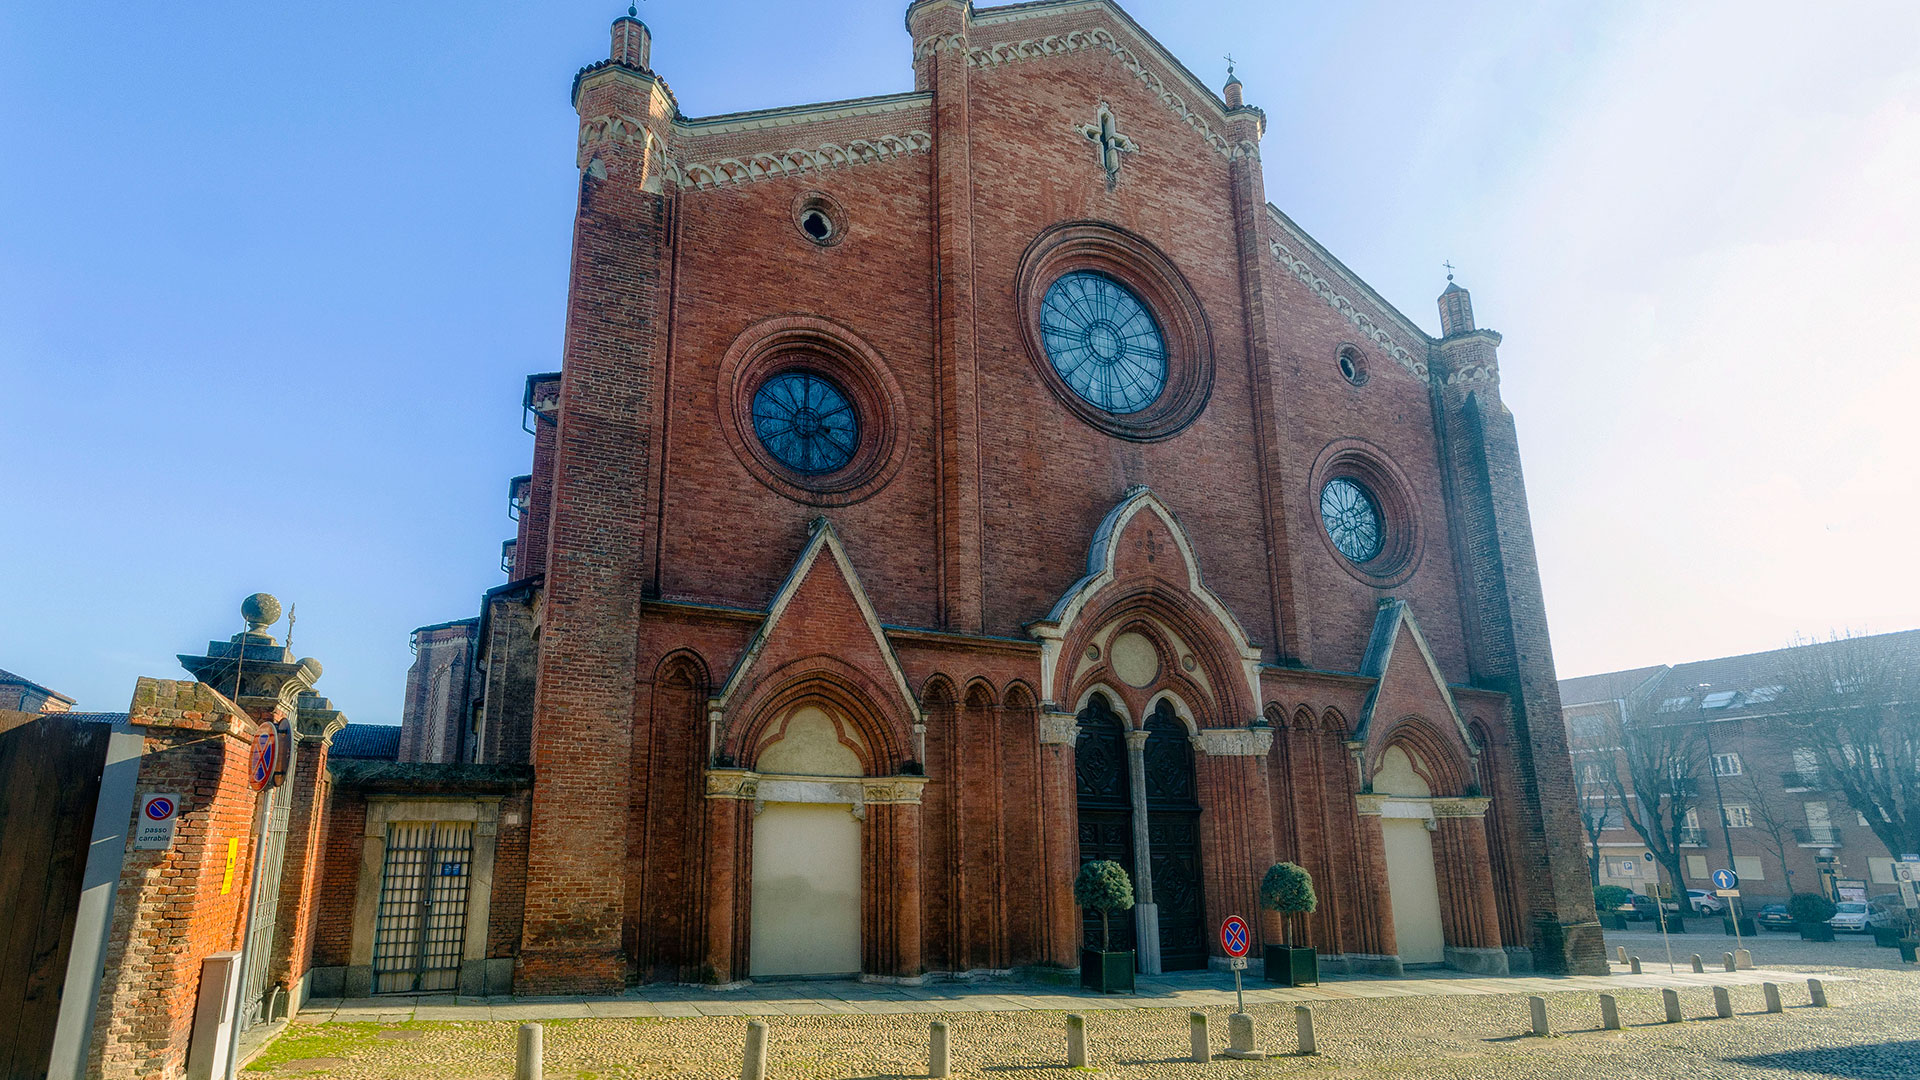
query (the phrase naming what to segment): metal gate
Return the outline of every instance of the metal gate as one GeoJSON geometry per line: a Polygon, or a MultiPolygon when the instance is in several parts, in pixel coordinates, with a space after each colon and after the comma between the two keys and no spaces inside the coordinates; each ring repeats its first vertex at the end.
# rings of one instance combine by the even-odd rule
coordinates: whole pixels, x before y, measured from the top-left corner
{"type": "Polygon", "coordinates": [[[389,823],[373,957],[374,993],[401,993],[452,991],[457,988],[464,947],[474,825],[470,822],[389,823]]]}
{"type": "Polygon", "coordinates": [[[267,797],[266,832],[256,884],[257,892],[245,947],[246,966],[243,975],[239,1030],[244,1031],[271,1018],[271,989],[267,982],[275,942],[283,863],[288,837],[296,762],[290,762],[283,785],[269,789],[267,797]]]}

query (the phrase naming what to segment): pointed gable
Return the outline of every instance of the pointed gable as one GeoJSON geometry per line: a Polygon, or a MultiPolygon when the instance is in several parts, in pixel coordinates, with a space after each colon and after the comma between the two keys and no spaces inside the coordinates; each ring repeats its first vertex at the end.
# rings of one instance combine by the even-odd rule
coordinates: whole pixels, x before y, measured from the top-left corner
{"type": "Polygon", "coordinates": [[[902,710],[912,724],[920,722],[917,702],[874,609],[830,522],[816,518],[806,547],[776,593],[763,623],[708,707],[728,727],[746,711],[751,690],[781,684],[811,668],[855,675],[874,706],[887,711],[902,710]]]}
{"type": "Polygon", "coordinates": [[[1451,692],[1413,616],[1404,601],[1395,599],[1381,602],[1360,673],[1376,681],[1366,697],[1353,739],[1367,744],[1370,758],[1397,719],[1411,715],[1423,716],[1437,724],[1448,722],[1462,747],[1470,754],[1478,751],[1451,692]]]}

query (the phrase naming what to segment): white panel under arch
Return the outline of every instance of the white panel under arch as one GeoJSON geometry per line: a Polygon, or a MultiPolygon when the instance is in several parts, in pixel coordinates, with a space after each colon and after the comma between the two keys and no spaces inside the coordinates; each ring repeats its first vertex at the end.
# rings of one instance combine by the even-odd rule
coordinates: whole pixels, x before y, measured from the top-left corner
{"type": "Polygon", "coordinates": [[[754,821],[751,912],[750,973],[754,977],[853,974],[860,971],[860,824],[846,804],[768,803],[754,821]]]}
{"type": "Polygon", "coordinates": [[[1381,821],[1391,903],[1398,953],[1403,964],[1442,963],[1445,959],[1445,946],[1431,836],[1423,819],[1383,817],[1381,821]]]}

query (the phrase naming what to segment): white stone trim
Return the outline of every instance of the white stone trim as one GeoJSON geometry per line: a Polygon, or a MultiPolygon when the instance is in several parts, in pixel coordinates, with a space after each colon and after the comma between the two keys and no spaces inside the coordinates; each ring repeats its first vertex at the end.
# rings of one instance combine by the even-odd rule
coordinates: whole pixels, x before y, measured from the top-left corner
{"type": "Polygon", "coordinates": [[[1200,730],[1191,740],[1196,750],[1209,756],[1220,757],[1266,757],[1270,753],[1275,732],[1269,727],[1256,728],[1213,728],[1200,730]]]}
{"type": "Polygon", "coordinates": [[[752,801],[758,807],[767,802],[865,806],[869,804],[919,804],[927,780],[925,776],[835,777],[759,773],[739,769],[708,769],[706,773],[706,797],[752,801]]]}
{"type": "Polygon", "coordinates": [[[883,115],[929,107],[934,96],[927,92],[909,92],[873,97],[748,111],[701,118],[681,118],[674,121],[675,134],[703,136],[778,129],[831,120],[883,115]]]}
{"type": "Polygon", "coordinates": [[[1122,721],[1122,726],[1127,730],[1134,730],[1138,725],[1126,706],[1124,698],[1107,683],[1101,682],[1092,685],[1082,692],[1074,706],[1073,713],[1077,720],[1078,715],[1086,710],[1092,697],[1098,693],[1107,697],[1111,712],[1122,721]]]}

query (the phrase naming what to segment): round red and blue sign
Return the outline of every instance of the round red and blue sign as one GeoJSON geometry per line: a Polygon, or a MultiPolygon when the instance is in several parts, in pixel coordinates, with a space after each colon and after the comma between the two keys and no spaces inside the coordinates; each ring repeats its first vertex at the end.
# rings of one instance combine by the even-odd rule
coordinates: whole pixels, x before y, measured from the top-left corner
{"type": "Polygon", "coordinates": [[[1221,941],[1226,954],[1232,957],[1245,957],[1250,949],[1250,933],[1246,922],[1239,915],[1232,915],[1223,921],[1221,929],[1221,941]]]}
{"type": "Polygon", "coordinates": [[[162,797],[155,797],[148,800],[145,807],[145,815],[150,819],[157,822],[166,820],[173,815],[175,808],[172,800],[162,797]]]}
{"type": "Polygon", "coordinates": [[[249,783],[254,790],[259,791],[278,785],[284,777],[286,765],[281,732],[277,725],[268,724],[256,734],[250,757],[249,770],[249,783]]]}

